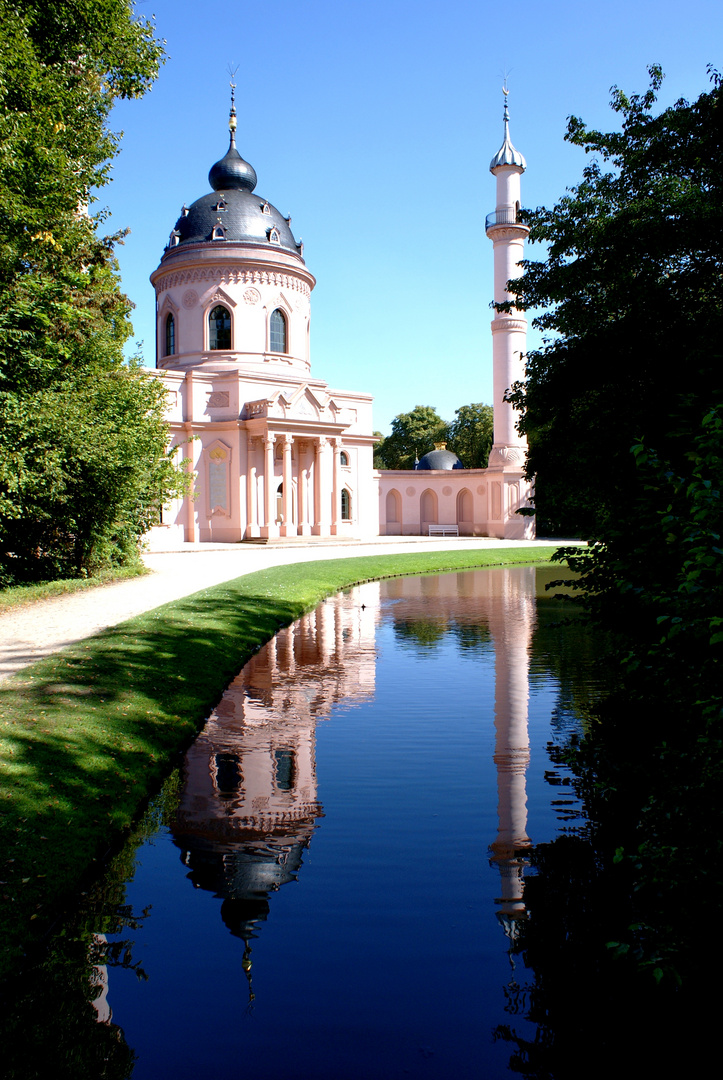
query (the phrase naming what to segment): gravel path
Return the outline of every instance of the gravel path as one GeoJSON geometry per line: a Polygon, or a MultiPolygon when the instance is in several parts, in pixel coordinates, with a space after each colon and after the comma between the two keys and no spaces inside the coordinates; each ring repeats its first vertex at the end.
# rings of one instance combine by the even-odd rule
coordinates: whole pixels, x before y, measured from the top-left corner
{"type": "Polygon", "coordinates": [[[454,549],[549,546],[557,541],[511,541],[477,538],[431,540],[419,537],[380,540],[281,547],[242,545],[186,544],[173,550],[146,553],[144,561],[152,573],[144,577],[116,583],[27,605],[0,615],[0,681],[41,658],[109,627],[168,602],[253,571],[284,564],[334,558],[420,551],[436,551],[454,549]]]}

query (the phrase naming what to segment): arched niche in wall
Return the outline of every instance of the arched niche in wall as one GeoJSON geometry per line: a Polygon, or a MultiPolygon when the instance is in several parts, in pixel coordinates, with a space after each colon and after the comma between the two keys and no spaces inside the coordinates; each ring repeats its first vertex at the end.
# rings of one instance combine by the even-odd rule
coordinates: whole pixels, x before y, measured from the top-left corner
{"type": "Polygon", "coordinates": [[[470,523],[474,521],[474,502],[472,494],[467,488],[463,488],[457,495],[456,506],[456,520],[458,524],[465,523],[470,523]]]}
{"type": "Polygon", "coordinates": [[[397,524],[401,525],[402,519],[402,513],[401,509],[402,505],[401,495],[396,489],[392,489],[387,493],[386,498],[385,515],[387,524],[397,524]]]}
{"type": "Polygon", "coordinates": [[[438,523],[438,502],[436,493],[431,489],[426,489],[422,494],[420,500],[420,524],[422,527],[422,532],[425,525],[438,523]]]}

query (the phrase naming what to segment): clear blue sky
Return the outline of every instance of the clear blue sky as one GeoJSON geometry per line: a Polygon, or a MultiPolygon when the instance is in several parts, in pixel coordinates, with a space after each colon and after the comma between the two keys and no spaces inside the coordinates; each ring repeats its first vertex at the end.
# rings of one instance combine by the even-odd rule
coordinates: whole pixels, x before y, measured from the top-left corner
{"type": "Polygon", "coordinates": [[[579,178],[586,156],[563,142],[567,115],[576,114],[593,126],[614,127],[609,90],[614,83],[631,93],[647,88],[647,65],[660,62],[666,74],[660,105],[695,96],[708,87],[707,64],[722,68],[723,6],[719,0],[700,0],[689,8],[671,0],[521,0],[506,4],[477,0],[265,0],[252,6],[232,0],[214,8],[185,0],[153,0],[138,5],[138,13],[155,16],[159,36],[167,41],[168,59],[152,92],[140,101],[119,104],[112,116],[113,129],[125,132],[110,184],[98,194],[112,212],[109,229],[129,227],[132,233],[118,252],[125,291],[135,303],[134,327],[148,366],[154,365],[154,294],[147,277],[156,266],[181,207],[208,192],[207,170],[228,148],[228,63],[237,65],[238,147],[258,172],[257,191],[291,218],[295,236],[305,241],[305,260],[318,282],[312,297],[312,373],[335,387],[372,392],[375,397],[375,427],[386,433],[394,415],[430,403],[448,420],[461,404],[491,400],[491,348],[492,246],[484,234],[484,215],[494,208],[494,180],[487,168],[502,139],[502,72],[509,70],[512,139],[529,163],[522,185],[525,206],[550,205],[579,178]]]}

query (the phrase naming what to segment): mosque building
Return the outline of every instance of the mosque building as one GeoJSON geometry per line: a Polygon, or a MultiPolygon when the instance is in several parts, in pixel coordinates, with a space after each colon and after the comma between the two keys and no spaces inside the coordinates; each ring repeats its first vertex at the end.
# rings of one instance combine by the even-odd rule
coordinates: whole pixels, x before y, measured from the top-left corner
{"type": "MultiPolygon", "coordinates": [[[[496,313],[492,322],[494,441],[487,469],[468,469],[443,446],[425,456],[414,470],[374,471],[372,398],[369,394],[333,389],[310,373],[310,295],[315,283],[286,217],[255,191],[258,176],[235,148],[236,114],[232,87],[229,151],[209,171],[210,192],[182,209],[152,280],[156,292],[158,373],[168,390],[168,416],[172,438],[194,479],[194,494],[163,508],[164,539],[226,542],[312,536],[360,538],[378,535],[472,535],[519,539],[534,536],[533,519],[516,512],[529,505],[530,483],[524,479],[525,440],[516,430],[514,409],[503,399],[507,389],[523,377],[527,321],[517,309],[496,313]]],[[[505,87],[504,140],[490,166],[497,185],[496,209],[486,219],[486,231],[494,246],[494,302],[512,301],[506,283],[518,275],[528,228],[519,222],[521,177],[526,161],[511,143],[505,87]]]]}
{"type": "Polygon", "coordinates": [[[195,479],[195,494],[164,509],[164,524],[179,540],[229,542],[297,536],[356,536],[378,533],[378,490],[373,468],[372,397],[366,394],[333,389],[312,375],[309,351],[310,295],[315,283],[287,219],[257,191],[255,169],[241,157],[235,145],[236,112],[232,94],[229,150],[209,171],[210,193],[183,207],[157,269],[151,275],[157,306],[157,367],[168,390],[171,434],[195,479]]]}

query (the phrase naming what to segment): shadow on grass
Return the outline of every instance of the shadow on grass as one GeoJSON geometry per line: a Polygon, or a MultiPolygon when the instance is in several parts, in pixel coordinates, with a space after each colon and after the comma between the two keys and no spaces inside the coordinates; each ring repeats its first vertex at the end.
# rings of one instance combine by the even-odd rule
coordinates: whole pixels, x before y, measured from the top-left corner
{"type": "Polygon", "coordinates": [[[156,790],[177,755],[184,751],[228,684],[255,650],[281,627],[303,614],[304,604],[258,596],[240,596],[238,589],[216,589],[158,610],[107,631],[41,663],[0,691],[0,719],[5,763],[0,788],[3,810],[0,831],[2,847],[0,922],[4,942],[16,942],[1,953],[4,968],[16,958],[20,947],[36,940],[61,911],[88,866],[108,849],[108,837],[128,828],[148,792],[156,790]]]}

